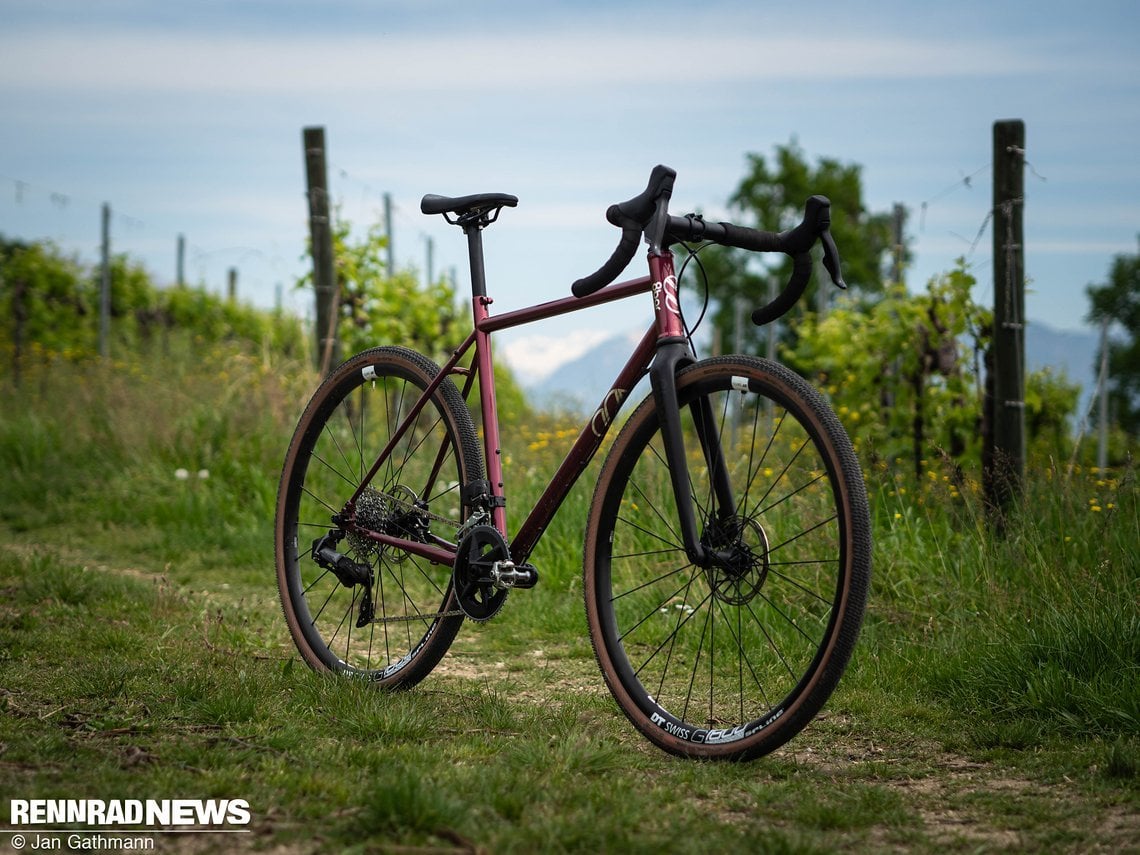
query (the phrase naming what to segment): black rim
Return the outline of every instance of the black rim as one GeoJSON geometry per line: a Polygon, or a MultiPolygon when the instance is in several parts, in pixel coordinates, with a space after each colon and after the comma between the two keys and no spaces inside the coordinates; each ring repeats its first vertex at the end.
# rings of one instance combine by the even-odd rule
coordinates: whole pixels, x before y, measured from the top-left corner
{"type": "Polygon", "coordinates": [[[611,492],[601,518],[612,525],[597,534],[600,543],[612,545],[596,566],[599,619],[616,674],[650,724],[673,737],[696,744],[733,743],[753,737],[782,719],[818,673],[834,632],[846,578],[845,522],[833,457],[811,419],[794,415],[799,407],[772,389],[764,389],[774,404],[768,412],[759,395],[749,394],[733,429],[731,409],[746,397],[729,391],[727,376],[716,390],[714,380],[694,381],[681,391],[682,403],[707,393],[728,453],[737,505],[730,513],[717,511],[697,454],[690,456],[690,479],[703,543],[718,547],[732,559],[715,568],[700,569],[687,560],[676,529],[671,490],[662,488],[669,478],[655,418],[646,419],[618,465],[613,479],[626,485],[621,495],[611,492]]]}
{"type": "MultiPolygon", "coordinates": [[[[339,544],[339,550],[372,568],[370,595],[375,611],[375,619],[360,627],[364,586],[344,587],[331,572],[316,565],[308,552],[311,541],[336,528],[331,520],[357,488],[373,459],[390,437],[392,430],[422,391],[423,381],[411,373],[386,366],[386,375],[364,380],[357,369],[331,388],[308,427],[297,454],[288,492],[285,533],[290,543],[288,583],[290,601],[308,645],[327,667],[385,681],[414,664],[431,641],[441,635],[440,622],[461,620],[453,615],[450,571],[406,552],[396,553],[357,535],[347,535],[339,544]]],[[[376,529],[403,536],[414,530],[422,540],[439,533],[449,536],[459,524],[462,467],[456,453],[455,434],[438,399],[432,401],[361,498],[357,517],[376,529]],[[439,448],[448,447],[439,469],[439,448]]]]}

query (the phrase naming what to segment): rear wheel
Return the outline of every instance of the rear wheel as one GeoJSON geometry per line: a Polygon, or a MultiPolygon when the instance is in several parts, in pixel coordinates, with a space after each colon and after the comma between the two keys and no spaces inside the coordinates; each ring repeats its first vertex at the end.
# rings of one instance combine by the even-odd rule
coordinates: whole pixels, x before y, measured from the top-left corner
{"type": "Polygon", "coordinates": [[[702,361],[678,373],[677,386],[698,533],[703,547],[718,557],[703,568],[688,559],[679,534],[678,514],[662,439],[660,415],[651,397],[642,404],[622,429],[602,469],[592,506],[585,544],[585,597],[590,634],[606,682],[623,711],[644,735],[668,752],[705,758],[748,759],[768,753],[795,735],[816,715],[836,685],[848,661],[861,623],[870,579],[871,534],[865,487],[847,435],[823,399],[798,376],[778,364],[744,356],[702,361]],[[732,506],[718,504],[709,463],[697,430],[722,447],[732,506]]]}
{"type": "MultiPolygon", "coordinates": [[[[381,347],[358,354],[336,369],[319,387],[301,419],[288,450],[279,489],[275,536],[279,593],[290,632],[304,660],[315,669],[343,672],[392,687],[413,685],[429,673],[449,647],[462,621],[452,588],[450,565],[436,564],[420,556],[376,542],[360,531],[345,531],[338,517],[370,468],[440,369],[426,357],[404,348],[381,347]],[[322,539],[326,550],[323,562],[313,555],[322,539]],[[343,556],[347,562],[336,568],[328,555],[343,556]]],[[[453,542],[463,519],[462,488],[483,477],[483,462],[470,414],[453,382],[445,378],[357,501],[356,522],[366,530],[425,543],[453,542]]]]}

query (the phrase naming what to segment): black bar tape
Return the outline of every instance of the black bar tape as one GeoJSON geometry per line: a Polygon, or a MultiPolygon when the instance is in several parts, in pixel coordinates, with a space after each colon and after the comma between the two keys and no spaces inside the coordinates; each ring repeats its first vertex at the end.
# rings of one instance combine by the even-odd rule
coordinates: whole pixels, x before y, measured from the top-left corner
{"type": "Polygon", "coordinates": [[[572,286],[572,293],[578,297],[584,297],[597,291],[614,281],[631,261],[636,253],[640,240],[640,229],[628,228],[623,230],[622,238],[610,258],[599,270],[574,282],[572,286]]]}

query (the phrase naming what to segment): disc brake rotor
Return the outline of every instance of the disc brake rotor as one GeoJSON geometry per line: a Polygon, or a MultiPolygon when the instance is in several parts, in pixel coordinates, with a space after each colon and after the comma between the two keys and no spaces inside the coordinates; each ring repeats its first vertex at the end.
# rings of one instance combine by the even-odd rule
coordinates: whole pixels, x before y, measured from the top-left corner
{"type": "Polygon", "coordinates": [[[711,524],[702,540],[706,547],[728,556],[728,560],[707,568],[705,572],[714,596],[720,601],[730,605],[741,606],[751,601],[760,591],[767,577],[769,566],[769,542],[764,528],[755,520],[733,517],[711,524]]]}

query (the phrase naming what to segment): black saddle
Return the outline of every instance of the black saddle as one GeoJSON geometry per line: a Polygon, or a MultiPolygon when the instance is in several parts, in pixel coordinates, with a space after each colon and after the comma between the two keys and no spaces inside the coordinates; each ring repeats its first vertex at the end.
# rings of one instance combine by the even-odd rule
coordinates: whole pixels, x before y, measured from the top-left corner
{"type": "Polygon", "coordinates": [[[503,207],[516,207],[519,199],[513,195],[502,193],[483,193],[456,197],[447,197],[434,194],[426,194],[421,201],[421,212],[426,215],[443,214],[449,222],[462,225],[476,221],[488,224],[497,218],[497,212],[503,207]]]}

